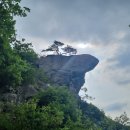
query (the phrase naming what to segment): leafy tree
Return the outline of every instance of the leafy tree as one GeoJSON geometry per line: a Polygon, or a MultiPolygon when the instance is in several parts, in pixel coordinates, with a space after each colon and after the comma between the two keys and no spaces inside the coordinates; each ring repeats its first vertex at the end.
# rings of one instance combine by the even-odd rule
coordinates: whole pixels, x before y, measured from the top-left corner
{"type": "Polygon", "coordinates": [[[62,48],[62,49],[65,53],[66,54],[73,55],[71,54],[76,54],[77,52],[77,50],[71,46],[67,45],[66,47],[62,48]]]}
{"type": "Polygon", "coordinates": [[[36,53],[33,49],[32,43],[26,43],[24,38],[23,40],[22,38],[22,41],[18,40],[13,41],[13,44],[12,45],[14,53],[16,53],[16,55],[18,55],[22,60],[26,62],[26,68],[24,68],[25,71],[21,73],[22,79],[23,77],[22,84],[23,85],[33,84],[35,86],[39,85],[43,85],[43,82],[46,83],[48,82],[48,80],[44,73],[43,69],[37,67],[36,63],[38,59],[38,55],[36,53]]]}
{"type": "Polygon", "coordinates": [[[39,106],[45,106],[51,103],[58,104],[56,105],[61,107],[60,108],[64,113],[64,123],[66,123],[68,119],[70,119],[75,122],[79,120],[80,120],[79,117],[80,113],[81,114],[78,108],[78,105],[76,99],[78,98],[75,98],[74,94],[70,92],[67,88],[61,87],[62,88],[56,87],[51,87],[42,92],[41,93],[39,96],[39,100],[40,99],[38,103],[39,106]]]}
{"type": "Polygon", "coordinates": [[[87,102],[87,100],[93,100],[94,98],[88,95],[87,92],[87,88],[86,87],[82,87],[81,90],[83,93],[80,97],[81,97],[81,101],[82,100],[85,102],[87,102]]]}
{"type": "Polygon", "coordinates": [[[21,60],[21,58],[17,55],[15,55],[13,51],[8,44],[4,44],[2,40],[0,42],[1,43],[0,52],[0,69],[1,67],[0,76],[0,88],[4,87],[5,88],[14,87],[18,85],[22,82],[23,78],[22,77],[22,73],[26,72],[27,65],[25,61],[21,60]]]}
{"type": "Polygon", "coordinates": [[[19,56],[15,54],[11,46],[16,36],[15,23],[17,22],[14,20],[14,16],[18,16],[25,17],[27,12],[31,11],[28,8],[24,7],[23,8],[19,5],[21,1],[22,0],[1,0],[0,3],[0,69],[1,67],[0,76],[0,87],[14,87],[18,85],[22,82],[23,78],[22,77],[22,73],[26,71],[27,66],[28,66],[25,61],[22,60],[19,56]]]}
{"type": "MultiPolygon", "coordinates": [[[[41,107],[50,105],[51,104],[52,104],[58,108],[59,111],[60,109],[63,113],[64,118],[61,127],[62,125],[63,130],[73,130],[71,129],[80,130],[103,130],[99,128],[101,127],[96,125],[95,125],[93,121],[89,117],[89,115],[86,117],[82,115],[82,111],[83,112],[79,105],[78,101],[79,101],[76,95],[68,90],[66,87],[52,87],[45,89],[39,96],[38,106],[42,106],[41,107]]],[[[85,107],[84,109],[86,109],[85,107]]]]}
{"type": "Polygon", "coordinates": [[[127,112],[124,112],[124,113],[120,115],[120,116],[115,118],[115,121],[123,125],[130,125],[130,117],[129,119],[126,113],[127,112]]]}
{"type": "Polygon", "coordinates": [[[64,52],[65,53],[61,53],[59,47],[63,46],[65,44],[63,43],[58,41],[54,41],[54,42],[51,46],[44,50],[42,50],[42,52],[46,52],[51,51],[57,54],[57,55],[61,54],[65,54],[72,55],[77,53],[77,50],[71,46],[67,45],[66,47],[62,48],[61,48],[64,52]]]}
{"type": "Polygon", "coordinates": [[[3,41],[4,43],[7,42],[8,44],[12,42],[11,41],[15,38],[16,34],[15,26],[16,20],[14,20],[14,16],[19,16],[24,17],[28,15],[25,13],[30,12],[30,9],[26,7],[23,7],[23,9],[20,5],[21,0],[0,0],[0,37],[3,41]]]}
{"type": "Polygon", "coordinates": [[[63,46],[65,44],[59,41],[56,41],[55,39],[54,44],[58,46],[63,46]]]}
{"type": "Polygon", "coordinates": [[[37,77],[35,77],[38,70],[38,68],[36,66],[36,61],[38,60],[38,56],[34,51],[32,47],[33,47],[31,43],[26,43],[24,38],[23,40],[22,38],[22,41],[18,40],[13,41],[13,44],[12,45],[14,53],[16,53],[16,55],[18,55],[22,60],[26,62],[26,68],[24,68],[25,71],[21,73],[22,79],[23,77],[22,84],[33,84],[35,81],[36,83],[35,78],[37,77]]]}
{"type": "Polygon", "coordinates": [[[22,38],[22,41],[18,40],[15,40],[13,43],[13,49],[17,55],[18,54],[21,58],[23,60],[24,60],[32,65],[35,65],[37,60],[38,60],[38,56],[35,52],[32,47],[33,47],[32,44],[33,43],[26,43],[24,38],[23,40],[22,38]]]}
{"type": "Polygon", "coordinates": [[[60,54],[59,47],[63,46],[65,44],[61,42],[55,40],[53,44],[45,50],[42,50],[42,52],[52,51],[58,55],[60,54]]]}
{"type": "Polygon", "coordinates": [[[63,118],[63,112],[58,109],[59,108],[51,104],[47,106],[43,106],[42,108],[37,107],[36,101],[33,101],[33,100],[29,102],[16,105],[13,105],[12,109],[11,109],[5,113],[0,113],[0,128],[3,130],[3,129],[10,130],[44,130],[57,130],[59,129],[61,124],[62,124],[63,118]]]}

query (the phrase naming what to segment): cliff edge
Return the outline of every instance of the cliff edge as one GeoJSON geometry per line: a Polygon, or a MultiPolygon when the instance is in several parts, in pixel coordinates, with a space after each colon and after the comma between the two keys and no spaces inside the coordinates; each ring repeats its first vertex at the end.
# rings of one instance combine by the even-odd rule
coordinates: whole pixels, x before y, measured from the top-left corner
{"type": "Polygon", "coordinates": [[[93,56],[92,56],[88,54],[83,54],[81,55],[64,56],[62,55],[49,55],[45,57],[41,57],[38,62],[38,64],[39,68],[43,68],[44,71],[47,76],[53,84],[60,86],[64,86],[64,85],[69,87],[70,89],[71,90],[77,93],[78,93],[80,89],[83,85],[85,82],[85,73],[90,71],[94,69],[97,64],[98,64],[99,60],[93,56]]]}

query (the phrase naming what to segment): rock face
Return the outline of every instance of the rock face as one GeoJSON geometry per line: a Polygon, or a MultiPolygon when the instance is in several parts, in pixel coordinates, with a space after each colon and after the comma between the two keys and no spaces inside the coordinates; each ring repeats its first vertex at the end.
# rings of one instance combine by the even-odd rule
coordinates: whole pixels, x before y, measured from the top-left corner
{"type": "Polygon", "coordinates": [[[60,55],[48,55],[50,56],[40,58],[39,62],[38,63],[39,68],[43,68],[44,70],[44,71],[53,84],[57,85],[64,86],[64,85],[69,87],[70,89],[71,90],[76,92],[77,93],[78,93],[80,89],[83,85],[85,81],[84,76],[85,78],[85,73],[94,69],[97,64],[98,64],[99,60],[93,56],[86,54],[81,55],[66,56],[60,55]]]}
{"type": "MultiPolygon", "coordinates": [[[[48,78],[52,84],[52,85],[61,86],[68,86],[70,90],[71,90],[75,93],[78,94],[78,93],[80,89],[83,85],[85,81],[84,77],[86,72],[90,71],[95,68],[95,67],[98,63],[99,62],[98,59],[92,56],[87,54],[85,54],[81,55],[66,56],[60,55],[51,55],[44,57],[40,58],[37,65],[40,67],[38,68],[43,68],[44,71],[48,78]]],[[[38,87],[42,87],[40,88],[38,88],[38,89],[32,85],[23,86],[19,86],[17,89],[17,93],[11,92],[11,91],[4,93],[5,92],[0,92],[0,101],[15,102],[21,102],[33,96],[39,92],[39,89],[45,88],[49,85],[45,83],[41,83],[44,85],[38,87]]]]}

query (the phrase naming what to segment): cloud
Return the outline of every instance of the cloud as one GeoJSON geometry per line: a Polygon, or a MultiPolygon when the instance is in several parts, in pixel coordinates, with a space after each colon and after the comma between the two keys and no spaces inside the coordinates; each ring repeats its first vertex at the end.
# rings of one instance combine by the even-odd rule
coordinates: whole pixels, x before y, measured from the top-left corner
{"type": "Polygon", "coordinates": [[[127,105],[127,103],[116,103],[112,104],[108,106],[107,106],[106,110],[109,111],[119,111],[124,109],[127,105]]]}
{"type": "Polygon", "coordinates": [[[125,79],[127,80],[119,81],[118,80],[118,84],[124,85],[127,86],[125,85],[130,85],[130,79],[125,79]]]}
{"type": "Polygon", "coordinates": [[[118,67],[123,67],[121,66],[125,67],[129,67],[130,65],[130,59],[129,61],[130,54],[130,50],[129,52],[130,48],[130,44],[128,45],[126,45],[119,50],[120,52],[118,56],[116,57],[119,62],[118,65],[118,67]]]}
{"type": "Polygon", "coordinates": [[[37,2],[33,0],[29,2],[23,2],[23,6],[26,3],[32,10],[28,17],[22,24],[22,30],[28,34],[29,35],[33,36],[42,37],[46,39],[68,39],[71,41],[82,41],[82,42],[91,40],[95,41],[99,39],[105,44],[110,43],[109,41],[116,37],[112,36],[116,34],[117,34],[122,37],[123,33],[118,34],[118,32],[125,32],[128,27],[130,20],[129,16],[130,12],[128,5],[130,4],[130,1],[126,0],[125,2],[121,0],[116,1],[118,0],[113,1],[111,0],[107,2],[103,0],[94,0],[90,1],[86,0],[79,1],[81,0],[71,0],[73,1],[65,0],[67,1],[61,0],[54,0],[56,1],[48,0],[40,0],[37,2]]]}

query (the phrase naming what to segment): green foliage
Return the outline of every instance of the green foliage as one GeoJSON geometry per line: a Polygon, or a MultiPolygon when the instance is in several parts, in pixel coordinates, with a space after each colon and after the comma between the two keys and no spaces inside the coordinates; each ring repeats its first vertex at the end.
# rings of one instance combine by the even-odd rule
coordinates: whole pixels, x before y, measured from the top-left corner
{"type": "Polygon", "coordinates": [[[98,109],[97,107],[92,104],[89,104],[83,101],[79,100],[80,108],[81,109],[84,116],[84,121],[87,121],[89,119],[90,124],[91,126],[91,122],[95,124],[96,125],[93,125],[97,127],[93,129],[95,130],[96,128],[100,129],[99,128],[102,130],[129,130],[129,128],[124,126],[121,124],[114,121],[110,118],[106,117],[104,112],[103,111],[98,109]]]}
{"type": "Polygon", "coordinates": [[[66,88],[62,87],[61,88],[55,87],[51,87],[41,93],[39,96],[39,100],[40,99],[38,103],[39,106],[45,106],[51,103],[51,104],[54,103],[52,104],[57,104],[58,107],[58,104],[60,108],[64,113],[64,123],[66,123],[68,119],[73,120],[71,121],[75,122],[80,120],[79,115],[81,115],[81,111],[78,108],[77,99],[76,101],[77,97],[66,88]]]}
{"type": "Polygon", "coordinates": [[[95,122],[95,123],[98,122],[102,121],[103,120],[105,116],[103,112],[101,111],[96,107],[92,104],[91,103],[89,104],[83,101],[79,100],[80,107],[84,115],[89,116],[89,118],[95,122]]]}
{"type": "Polygon", "coordinates": [[[71,46],[69,45],[68,45],[65,47],[61,49],[64,51],[65,55],[66,54],[72,55],[77,53],[77,50],[71,46]]]}
{"type": "Polygon", "coordinates": [[[29,9],[25,7],[23,8],[19,5],[21,0],[0,0],[0,69],[1,67],[0,76],[0,88],[4,88],[15,87],[21,84],[22,80],[23,80],[22,73],[25,73],[27,69],[24,68],[28,68],[28,64],[23,60],[13,51],[11,46],[10,44],[12,43],[16,36],[15,24],[16,22],[13,17],[16,16],[20,16],[24,17],[26,16],[26,12],[27,12],[31,11],[29,9]]]}
{"type": "Polygon", "coordinates": [[[14,28],[16,22],[13,17],[15,16],[19,16],[24,17],[26,16],[26,12],[30,12],[30,9],[26,7],[23,7],[23,8],[18,4],[22,1],[20,0],[0,0],[0,39],[1,37],[4,41],[4,42],[6,41],[11,42],[12,38],[14,38],[16,34],[14,33],[16,32],[15,27],[14,28]]]}
{"type": "Polygon", "coordinates": [[[22,60],[26,62],[26,68],[23,69],[27,71],[23,72],[21,76],[23,77],[22,85],[23,84],[33,84],[37,81],[35,79],[37,74],[38,68],[36,66],[36,61],[38,60],[38,56],[35,52],[32,47],[33,47],[31,43],[26,43],[24,38],[23,40],[22,38],[22,41],[18,40],[14,40],[12,46],[13,46],[13,50],[15,54],[19,56],[22,60]]]}
{"type": "Polygon", "coordinates": [[[42,129],[51,130],[53,128],[55,130],[59,127],[62,122],[63,118],[63,113],[57,109],[58,108],[52,105],[44,106],[41,108],[37,107],[36,102],[31,101],[31,102],[21,104],[17,105],[14,105],[13,109],[9,112],[4,113],[0,113],[0,128],[10,130],[44,130],[42,129]]]}
{"type": "Polygon", "coordinates": [[[0,128],[3,130],[129,130],[129,127],[126,127],[120,124],[115,122],[111,119],[104,116],[103,112],[99,111],[98,110],[97,108],[90,104],[88,104],[84,102],[86,104],[81,104],[76,96],[67,89],[68,88],[62,87],[49,87],[51,88],[47,88],[42,92],[29,101],[24,103],[19,104],[5,103],[0,103],[0,128]]]}
{"type": "Polygon", "coordinates": [[[77,102],[77,98],[66,88],[62,87],[63,88],[53,87],[55,88],[50,88],[46,89],[32,100],[25,103],[17,104],[0,105],[2,106],[0,114],[0,127],[1,129],[12,130],[73,130],[71,129],[78,130],[101,130],[96,126],[88,119],[83,118],[81,110],[80,110],[77,102]],[[39,98],[38,100],[36,99],[39,98]]]}
{"type": "Polygon", "coordinates": [[[126,126],[129,125],[130,125],[130,117],[129,119],[126,113],[127,112],[124,112],[124,113],[120,115],[120,116],[115,118],[115,121],[121,124],[126,126]]]}
{"type": "Polygon", "coordinates": [[[31,12],[29,11],[31,10],[26,7],[23,7],[23,9],[20,5],[21,0],[0,0],[0,69],[1,67],[0,76],[0,88],[4,88],[4,92],[5,91],[11,87],[11,88],[15,88],[20,85],[30,84],[34,84],[36,82],[37,76],[41,76],[42,77],[40,73],[38,74],[39,71],[37,67],[36,66],[36,61],[38,60],[38,56],[34,51],[31,43],[26,43],[24,38],[22,41],[16,39],[16,34],[15,25],[16,21],[14,20],[14,16],[16,16],[25,17],[27,12],[31,12]]]}
{"type": "Polygon", "coordinates": [[[54,43],[45,50],[42,50],[42,52],[46,52],[51,51],[57,54],[58,56],[60,54],[59,47],[63,46],[65,44],[63,43],[58,41],[54,41],[54,43]]]}
{"type": "Polygon", "coordinates": [[[0,52],[0,69],[1,67],[0,76],[0,87],[14,87],[20,84],[21,83],[23,79],[22,78],[22,73],[24,73],[26,71],[27,65],[25,61],[21,60],[21,58],[17,55],[14,54],[14,53],[8,44],[4,43],[3,42],[1,38],[0,45],[1,43],[0,52]]]}
{"type": "Polygon", "coordinates": [[[15,40],[13,44],[13,48],[16,54],[18,54],[21,58],[21,59],[26,61],[32,65],[35,65],[36,60],[37,62],[38,56],[35,52],[32,47],[33,47],[31,43],[26,43],[24,38],[23,40],[22,38],[22,41],[16,40],[15,40]]]}
{"type": "Polygon", "coordinates": [[[65,46],[67,47],[59,48],[61,47],[65,44],[59,41],[57,41],[55,40],[53,44],[46,49],[41,51],[42,52],[54,52],[54,54],[58,55],[67,54],[65,55],[69,54],[67,55],[73,55],[74,53],[74,56],[77,52],[77,50],[71,46],[69,45],[65,46]],[[60,51],[61,49],[63,52],[63,53],[60,51]]]}

